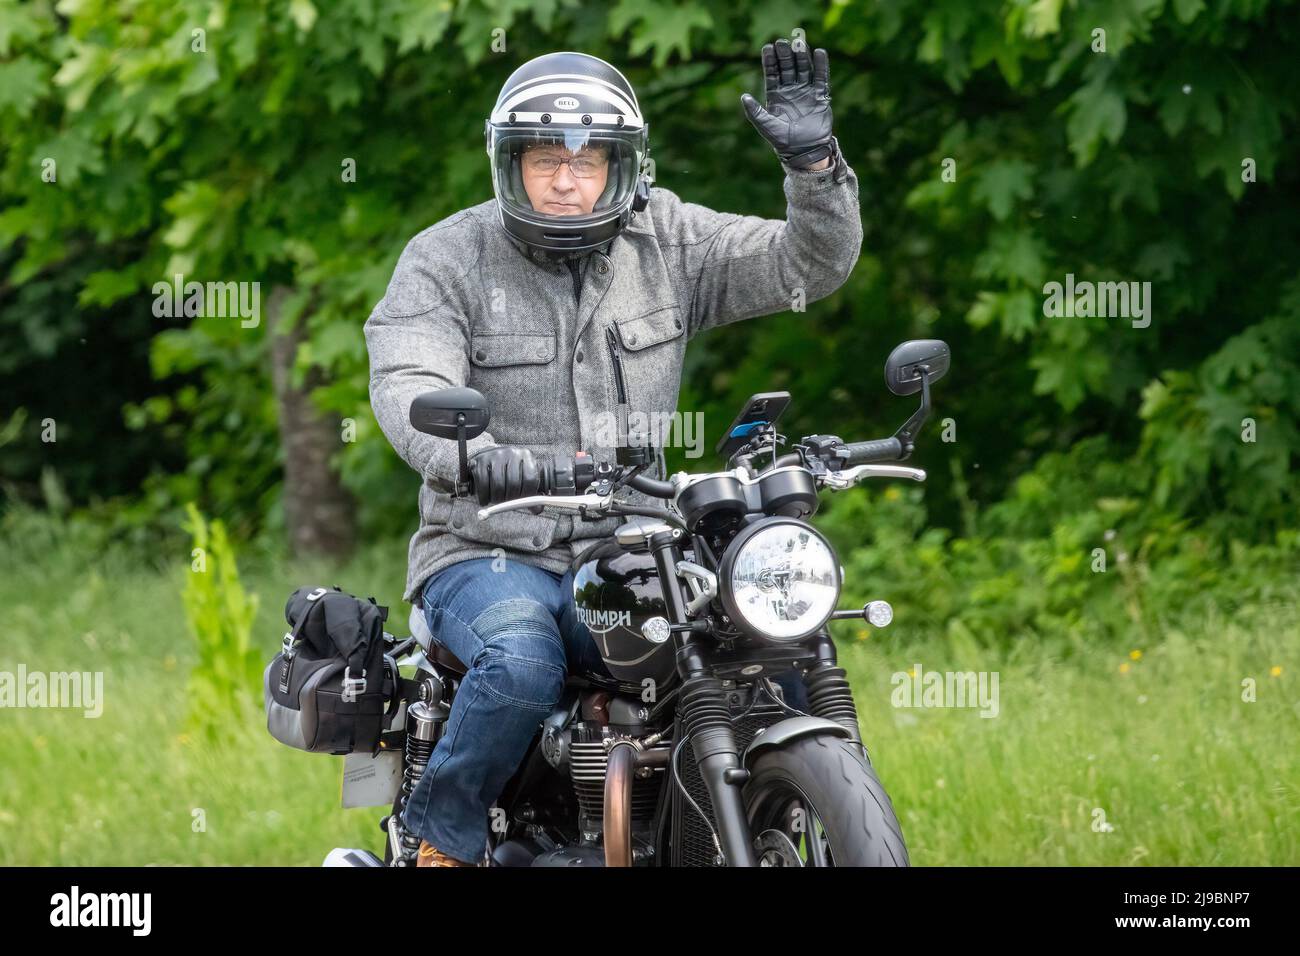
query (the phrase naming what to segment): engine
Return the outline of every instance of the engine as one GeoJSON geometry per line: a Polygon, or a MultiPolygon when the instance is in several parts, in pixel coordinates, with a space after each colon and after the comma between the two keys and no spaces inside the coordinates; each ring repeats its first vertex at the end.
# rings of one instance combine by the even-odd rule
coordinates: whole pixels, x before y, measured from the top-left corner
{"type": "Polygon", "coordinates": [[[666,768],[671,747],[668,730],[657,734],[644,724],[645,708],[633,699],[600,693],[587,694],[568,720],[558,715],[544,727],[540,749],[545,760],[557,771],[567,776],[577,805],[577,843],[541,854],[532,865],[603,865],[605,828],[604,807],[610,750],[617,740],[633,740],[639,752],[651,752],[652,758],[632,772],[630,800],[630,819],[634,862],[645,860],[654,852],[656,812],[664,790],[666,768]]]}
{"type": "MultiPolygon", "coordinates": [[[[579,824],[584,842],[595,842],[600,839],[603,829],[604,798],[609,746],[620,734],[605,726],[590,722],[581,722],[572,726],[569,744],[569,774],[579,805],[579,824]]],[[[651,830],[663,780],[664,767],[643,768],[634,773],[631,800],[631,817],[634,842],[640,836],[653,846],[651,830]]],[[[665,751],[670,747],[666,742],[654,746],[665,751]]]]}

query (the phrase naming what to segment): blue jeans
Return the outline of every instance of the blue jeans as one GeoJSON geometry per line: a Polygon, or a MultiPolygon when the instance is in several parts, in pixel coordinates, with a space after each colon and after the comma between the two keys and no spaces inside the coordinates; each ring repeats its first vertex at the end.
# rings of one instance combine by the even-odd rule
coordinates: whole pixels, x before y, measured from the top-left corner
{"type": "MultiPolygon", "coordinates": [[[[608,675],[595,642],[573,607],[572,572],[561,575],[515,561],[502,560],[494,572],[494,557],[462,561],[430,576],[423,585],[423,608],[431,634],[469,668],[453,701],[445,730],[402,815],[405,826],[439,850],[465,862],[478,862],[485,853],[490,808],[523,759],[540,723],[559,702],[567,671],[591,670],[608,675]]],[[[807,709],[802,681],[792,671],[777,679],[793,706],[807,709]]]]}
{"type": "Polygon", "coordinates": [[[608,674],[587,626],[577,617],[572,600],[572,572],[562,575],[504,558],[493,571],[494,557],[462,561],[430,576],[423,585],[423,606],[430,633],[464,663],[468,669],[452,704],[447,726],[410,798],[402,819],[406,826],[436,848],[462,861],[479,862],[485,852],[490,808],[523,759],[540,723],[560,700],[567,672],[594,667],[598,673],[608,674]]]}

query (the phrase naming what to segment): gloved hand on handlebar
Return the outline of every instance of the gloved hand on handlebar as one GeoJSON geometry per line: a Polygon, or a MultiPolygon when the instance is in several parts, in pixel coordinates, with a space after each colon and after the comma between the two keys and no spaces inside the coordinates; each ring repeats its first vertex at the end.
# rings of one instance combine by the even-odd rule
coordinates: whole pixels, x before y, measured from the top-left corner
{"type": "Polygon", "coordinates": [[[500,503],[517,498],[538,493],[543,482],[543,469],[530,450],[526,448],[511,446],[496,446],[478,451],[468,461],[475,494],[481,506],[500,503]]]}

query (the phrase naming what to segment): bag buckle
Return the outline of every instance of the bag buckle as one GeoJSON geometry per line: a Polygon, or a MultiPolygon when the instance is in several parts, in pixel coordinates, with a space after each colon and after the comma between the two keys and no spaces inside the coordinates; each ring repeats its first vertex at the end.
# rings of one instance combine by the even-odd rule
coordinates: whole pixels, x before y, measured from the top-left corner
{"type": "Polygon", "coordinates": [[[345,671],[342,683],[342,700],[346,702],[355,702],[358,693],[365,690],[365,684],[366,670],[364,667],[360,677],[354,678],[350,676],[350,665],[345,667],[345,671]]]}
{"type": "Polygon", "coordinates": [[[297,643],[294,639],[293,633],[290,630],[285,632],[282,642],[282,653],[287,656],[291,655],[293,647],[297,643]]]}

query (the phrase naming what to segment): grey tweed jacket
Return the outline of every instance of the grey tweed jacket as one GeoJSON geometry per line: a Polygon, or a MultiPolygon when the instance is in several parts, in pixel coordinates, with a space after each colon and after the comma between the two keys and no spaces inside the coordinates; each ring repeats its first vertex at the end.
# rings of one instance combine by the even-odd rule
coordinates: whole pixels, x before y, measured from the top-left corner
{"type": "MultiPolygon", "coordinates": [[[[494,444],[516,445],[563,459],[581,448],[612,463],[616,441],[609,421],[616,406],[615,372],[605,330],[617,334],[629,408],[661,423],[676,410],[686,342],[714,326],[788,310],[801,294],[806,303],[829,295],[845,281],[858,257],[862,238],[857,178],[837,151],[835,165],[823,171],[785,170],[786,220],[722,213],[684,201],[666,188],[652,188],[650,203],[605,249],[585,255],[578,281],[564,262],[532,258],[503,231],[494,200],[463,210],[423,230],[405,246],[386,292],[364,326],[370,361],[370,397],[378,423],[398,454],[421,476],[419,527],[410,542],[405,599],[414,600],[428,576],[458,561],[500,555],[562,574],[582,549],[612,532],[623,519],[613,517],[591,522],[560,513],[506,512],[480,522],[473,497],[454,497],[450,490],[459,470],[456,443],[416,432],[408,421],[409,404],[424,391],[467,384],[484,394],[491,408],[489,430],[467,443],[469,454],[494,444]]],[[[661,449],[656,476],[666,477],[661,449]]],[[[629,500],[644,500],[638,493],[620,492],[629,500]]]]}

